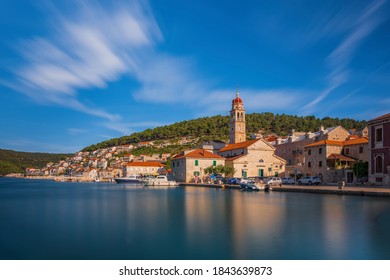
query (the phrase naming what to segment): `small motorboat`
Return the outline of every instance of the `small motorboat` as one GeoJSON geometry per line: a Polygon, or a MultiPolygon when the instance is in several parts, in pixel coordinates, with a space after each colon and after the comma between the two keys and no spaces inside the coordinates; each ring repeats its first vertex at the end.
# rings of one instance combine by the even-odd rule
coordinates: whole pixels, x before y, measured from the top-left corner
{"type": "Polygon", "coordinates": [[[136,175],[131,175],[127,177],[115,178],[113,179],[118,183],[137,184],[143,184],[144,182],[143,178],[139,175],[138,175],[134,174],[136,175]]]}
{"type": "Polygon", "coordinates": [[[250,183],[241,183],[240,186],[241,190],[244,191],[260,191],[262,188],[259,187],[254,184],[250,183]]]}
{"type": "Polygon", "coordinates": [[[176,182],[174,181],[169,181],[167,176],[163,175],[161,175],[154,178],[150,178],[146,180],[145,185],[146,186],[176,186],[180,185],[176,182]]]}

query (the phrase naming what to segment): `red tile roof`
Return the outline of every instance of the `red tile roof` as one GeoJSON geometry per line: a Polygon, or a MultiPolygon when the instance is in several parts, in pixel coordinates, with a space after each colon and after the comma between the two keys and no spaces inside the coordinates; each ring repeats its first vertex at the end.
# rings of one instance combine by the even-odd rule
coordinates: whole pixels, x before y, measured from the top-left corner
{"type": "Polygon", "coordinates": [[[159,162],[129,162],[131,163],[127,163],[126,166],[134,166],[151,167],[164,167],[165,165],[159,162]]]}
{"type": "Polygon", "coordinates": [[[369,142],[368,138],[364,137],[362,137],[360,138],[354,139],[343,141],[343,145],[350,145],[365,144],[369,142]]]}
{"type": "Polygon", "coordinates": [[[373,119],[368,122],[371,122],[383,119],[390,118],[390,113],[383,115],[379,117],[373,119]]]}
{"type": "Polygon", "coordinates": [[[332,154],[326,158],[329,159],[338,159],[344,161],[356,161],[355,159],[339,154],[332,154]]]}
{"type": "Polygon", "coordinates": [[[341,146],[356,145],[361,144],[365,144],[369,142],[368,139],[369,138],[363,137],[360,138],[347,140],[343,141],[325,140],[319,141],[305,146],[308,147],[313,147],[326,145],[341,146]]]}
{"type": "Polygon", "coordinates": [[[254,140],[250,140],[243,142],[233,144],[229,144],[223,148],[218,151],[219,152],[221,152],[233,150],[242,148],[246,148],[251,145],[260,140],[261,139],[252,139],[254,140]]]}
{"type": "Polygon", "coordinates": [[[204,149],[197,149],[193,151],[192,151],[185,155],[179,155],[175,157],[174,158],[174,159],[183,158],[190,158],[188,157],[195,158],[210,158],[223,159],[223,157],[208,151],[204,149]]]}
{"type": "Polygon", "coordinates": [[[226,161],[233,161],[244,156],[246,156],[246,153],[245,155],[241,155],[229,157],[225,158],[226,161]]]}
{"type": "Polygon", "coordinates": [[[312,147],[326,145],[343,146],[343,142],[342,141],[326,140],[322,140],[308,145],[305,146],[308,147],[312,147]]]}

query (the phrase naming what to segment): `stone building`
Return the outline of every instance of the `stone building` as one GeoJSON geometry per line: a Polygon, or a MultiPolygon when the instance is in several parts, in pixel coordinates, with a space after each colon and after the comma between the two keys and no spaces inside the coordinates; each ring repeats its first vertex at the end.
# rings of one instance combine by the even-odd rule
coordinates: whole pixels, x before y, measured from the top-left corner
{"type": "Polygon", "coordinates": [[[239,143],[230,144],[218,151],[218,154],[226,158],[225,165],[233,167],[235,171],[234,177],[247,178],[245,177],[268,176],[284,176],[286,163],[285,160],[275,155],[275,149],[273,146],[263,139],[254,139],[239,143]]]}
{"type": "Polygon", "coordinates": [[[124,177],[135,174],[144,175],[158,175],[164,173],[164,171],[165,165],[159,162],[155,162],[151,161],[152,162],[133,162],[127,163],[124,167],[123,173],[124,177]]]}
{"type": "Polygon", "coordinates": [[[275,145],[276,151],[276,155],[286,160],[287,161],[286,170],[286,175],[297,174],[309,174],[313,171],[308,169],[306,164],[305,166],[306,156],[304,152],[306,146],[322,140],[340,141],[344,141],[348,138],[349,134],[348,130],[347,130],[341,126],[337,126],[335,127],[327,128],[321,127],[319,131],[314,133],[308,132],[295,132],[295,130],[292,130],[287,139],[280,142],[280,141],[275,145]]]}
{"type": "Polygon", "coordinates": [[[356,182],[357,179],[354,175],[352,169],[353,165],[357,162],[367,162],[368,139],[364,137],[360,138],[348,139],[344,141],[326,140],[322,140],[305,146],[304,153],[304,163],[303,165],[304,175],[321,177],[322,181],[327,182],[336,182],[344,180],[348,183],[356,182]]]}
{"type": "Polygon", "coordinates": [[[225,165],[225,160],[223,157],[213,153],[211,151],[204,149],[196,149],[194,150],[187,151],[180,155],[176,156],[172,158],[172,172],[174,177],[176,181],[183,182],[194,182],[197,178],[201,179],[205,177],[204,169],[212,166],[225,165]]]}
{"type": "Polygon", "coordinates": [[[390,186],[390,112],[389,114],[383,115],[377,118],[373,119],[368,122],[369,137],[370,141],[369,146],[369,182],[373,184],[390,186]]]}

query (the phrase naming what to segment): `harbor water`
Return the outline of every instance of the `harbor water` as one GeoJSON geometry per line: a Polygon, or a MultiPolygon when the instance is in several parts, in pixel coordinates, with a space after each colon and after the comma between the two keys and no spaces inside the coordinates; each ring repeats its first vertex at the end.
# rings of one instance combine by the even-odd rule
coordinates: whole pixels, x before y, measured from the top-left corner
{"type": "Polygon", "coordinates": [[[137,259],[142,260],[159,259],[251,259],[290,260],[327,259],[331,260],[390,259],[390,198],[309,194],[305,193],[255,192],[196,187],[156,188],[110,183],[69,183],[39,180],[0,178],[0,259],[78,260],[89,259],[137,259]]]}

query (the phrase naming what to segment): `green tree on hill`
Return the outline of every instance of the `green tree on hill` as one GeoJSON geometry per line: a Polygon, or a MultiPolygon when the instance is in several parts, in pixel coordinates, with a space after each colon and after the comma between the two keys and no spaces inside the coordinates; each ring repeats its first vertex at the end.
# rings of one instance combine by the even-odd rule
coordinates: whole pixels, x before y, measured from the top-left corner
{"type": "MultiPolygon", "coordinates": [[[[142,141],[163,140],[171,140],[186,137],[199,137],[201,141],[209,140],[228,139],[229,135],[229,116],[225,116],[217,115],[218,116],[200,118],[192,120],[188,120],[168,125],[146,130],[142,132],[137,132],[130,135],[112,139],[89,146],[83,149],[83,151],[89,151],[121,145],[138,143],[142,141]]],[[[276,114],[269,112],[263,113],[252,113],[246,115],[246,130],[248,135],[262,130],[266,133],[274,133],[282,136],[287,135],[293,128],[297,131],[310,132],[318,131],[321,126],[328,127],[341,125],[348,129],[352,128],[361,129],[366,126],[366,122],[346,118],[342,119],[326,117],[322,119],[317,118],[314,116],[308,116],[302,117],[283,114],[276,114]]]]}

